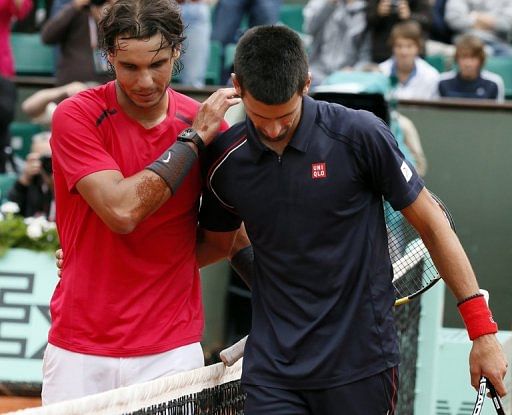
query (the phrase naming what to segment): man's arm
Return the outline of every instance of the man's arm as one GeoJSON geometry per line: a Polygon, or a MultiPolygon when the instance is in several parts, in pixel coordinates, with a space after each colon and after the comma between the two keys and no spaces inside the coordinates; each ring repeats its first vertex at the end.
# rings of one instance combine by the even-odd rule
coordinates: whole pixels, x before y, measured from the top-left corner
{"type": "MultiPolygon", "coordinates": [[[[453,293],[458,302],[479,293],[478,283],[469,261],[457,237],[449,225],[443,213],[436,203],[430,196],[428,190],[423,189],[416,200],[409,206],[401,211],[418,232],[428,249],[435,264],[447,285],[453,293]]],[[[500,345],[494,334],[485,334],[474,339],[470,357],[471,385],[478,389],[480,377],[485,376],[493,383],[499,395],[503,397],[507,392],[503,380],[506,372],[507,362],[500,345]]]]}
{"type": "MultiPolygon", "coordinates": [[[[177,142],[158,159],[161,165],[165,165],[165,159],[171,169],[166,170],[150,166],[151,170],[145,169],[126,179],[118,170],[105,170],[96,172],[86,176],[77,182],[76,187],[78,191],[91,207],[112,231],[119,233],[129,233],[145,218],[159,208],[167,200],[171,197],[195,161],[190,154],[197,151],[196,144],[177,142]],[[169,154],[175,146],[179,153],[174,153],[171,159],[169,154]],[[158,175],[154,170],[159,170],[158,175]]],[[[226,111],[229,107],[238,103],[240,99],[235,97],[235,88],[223,88],[211,95],[201,106],[192,126],[200,135],[205,144],[210,143],[217,134],[226,111]]]]}
{"type": "Polygon", "coordinates": [[[239,230],[228,232],[215,232],[209,231],[199,228],[198,231],[196,250],[197,260],[200,268],[218,261],[219,259],[227,258],[233,268],[250,289],[252,285],[252,270],[254,258],[252,247],[243,223],[239,230]]]}

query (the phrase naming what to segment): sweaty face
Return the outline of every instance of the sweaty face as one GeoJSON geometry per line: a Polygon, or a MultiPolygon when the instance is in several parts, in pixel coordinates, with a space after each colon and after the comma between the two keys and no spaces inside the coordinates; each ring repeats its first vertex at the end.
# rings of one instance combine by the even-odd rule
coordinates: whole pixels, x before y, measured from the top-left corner
{"type": "Polygon", "coordinates": [[[122,92],[121,103],[138,109],[144,109],[156,107],[166,98],[166,91],[171,79],[174,60],[177,56],[170,47],[156,51],[160,48],[162,36],[158,34],[148,39],[123,39],[121,35],[118,40],[119,47],[115,54],[109,54],[108,58],[115,70],[118,85],[122,92]]]}
{"type": "Polygon", "coordinates": [[[479,57],[473,56],[467,53],[460,53],[457,59],[457,63],[459,67],[459,71],[462,78],[468,80],[473,80],[477,78],[480,72],[481,66],[481,62],[479,57]]]}
{"type": "Polygon", "coordinates": [[[405,70],[409,70],[413,67],[415,58],[419,55],[419,48],[417,44],[414,40],[403,38],[398,38],[394,41],[393,48],[393,53],[398,69],[405,70]]]}
{"type": "Polygon", "coordinates": [[[242,98],[247,115],[254,125],[259,137],[265,145],[266,142],[272,148],[272,144],[283,143],[287,144],[291,139],[300,120],[302,105],[302,96],[297,93],[286,103],[274,105],[268,105],[256,100],[249,92],[244,92],[242,98]]]}

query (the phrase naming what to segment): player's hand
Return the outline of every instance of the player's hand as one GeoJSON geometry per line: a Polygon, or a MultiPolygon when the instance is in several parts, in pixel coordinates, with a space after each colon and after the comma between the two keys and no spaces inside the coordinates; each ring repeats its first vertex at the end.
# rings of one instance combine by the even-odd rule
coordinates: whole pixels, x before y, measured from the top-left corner
{"type": "Polygon", "coordinates": [[[215,138],[228,108],[241,102],[241,99],[237,96],[234,88],[221,88],[215,92],[201,104],[199,111],[191,127],[197,131],[204,142],[207,145],[215,138]]]}
{"type": "Polygon", "coordinates": [[[58,277],[60,278],[62,273],[62,269],[64,256],[63,251],[62,249],[59,249],[55,251],[56,264],[58,271],[58,277]]]}
{"type": "Polygon", "coordinates": [[[507,371],[508,364],[502,348],[495,335],[489,334],[477,338],[473,341],[473,345],[470,354],[470,362],[471,384],[478,391],[481,376],[487,377],[494,386],[499,396],[507,395],[507,391],[503,380],[507,371]]]}

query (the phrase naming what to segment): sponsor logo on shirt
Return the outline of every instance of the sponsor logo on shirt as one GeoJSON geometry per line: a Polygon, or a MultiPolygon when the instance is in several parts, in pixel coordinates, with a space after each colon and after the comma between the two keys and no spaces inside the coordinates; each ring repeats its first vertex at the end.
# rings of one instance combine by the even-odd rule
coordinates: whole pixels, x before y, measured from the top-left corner
{"type": "Polygon", "coordinates": [[[322,162],[324,163],[313,163],[312,166],[312,178],[315,179],[322,179],[327,177],[326,164],[326,163],[322,162]]]}
{"type": "Polygon", "coordinates": [[[404,160],[400,168],[400,169],[403,175],[407,182],[409,182],[413,174],[411,170],[405,161],[404,160]]]}

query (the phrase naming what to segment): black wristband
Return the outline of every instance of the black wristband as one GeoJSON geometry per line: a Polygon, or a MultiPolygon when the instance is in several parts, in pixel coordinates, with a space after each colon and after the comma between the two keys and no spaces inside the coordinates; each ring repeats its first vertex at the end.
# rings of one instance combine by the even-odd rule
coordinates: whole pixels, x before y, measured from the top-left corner
{"type": "Polygon", "coordinates": [[[189,172],[198,157],[195,151],[190,146],[183,142],[177,141],[156,160],[145,168],[157,174],[166,182],[172,193],[174,195],[186,176],[189,172]]]}
{"type": "Polygon", "coordinates": [[[483,297],[484,295],[481,293],[477,293],[463,299],[457,303],[457,307],[466,302],[472,299],[479,297],[483,297]]]}
{"type": "Polygon", "coordinates": [[[251,245],[250,245],[240,250],[232,257],[230,262],[233,269],[240,277],[245,283],[250,290],[252,287],[253,272],[254,257],[254,253],[253,249],[251,245]]]}

